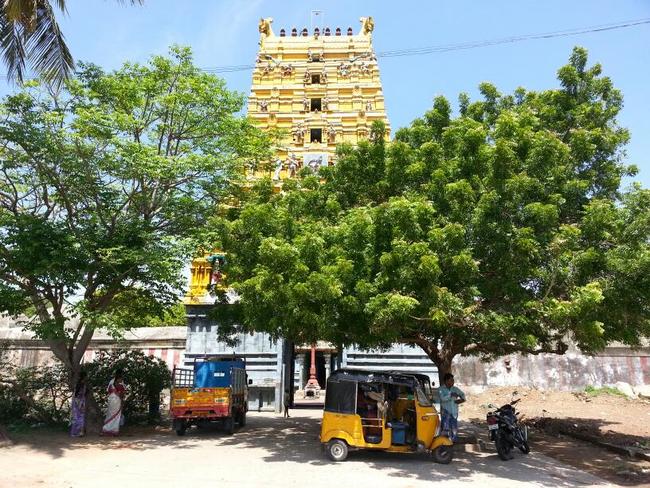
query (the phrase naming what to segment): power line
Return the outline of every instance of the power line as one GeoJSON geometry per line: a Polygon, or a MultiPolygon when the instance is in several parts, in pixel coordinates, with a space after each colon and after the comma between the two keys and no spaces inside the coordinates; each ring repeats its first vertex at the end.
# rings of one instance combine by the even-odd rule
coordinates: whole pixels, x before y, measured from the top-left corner
{"type": "MultiPolygon", "coordinates": [[[[526,35],[515,36],[486,40],[434,46],[387,51],[377,53],[377,58],[386,58],[406,56],[419,55],[470,49],[495,45],[519,42],[531,40],[576,36],[578,35],[627,28],[646,24],[650,24],[650,18],[633,20],[581,28],[526,35]]],[[[239,66],[225,66],[209,68],[205,68],[204,71],[216,74],[247,70],[256,67],[253,65],[241,65],[239,66]]]]}
{"type": "Polygon", "coordinates": [[[381,52],[376,55],[384,58],[426,54],[444,52],[467,49],[532,40],[574,36],[584,34],[627,28],[646,24],[650,24],[650,18],[615,23],[583,28],[526,35],[508,37],[489,40],[444,45],[381,52]]]}
{"type": "MultiPolygon", "coordinates": [[[[621,29],[650,24],[650,18],[645,18],[589,27],[555,31],[543,33],[498,38],[489,40],[475,41],[460,43],[385,51],[377,53],[377,58],[386,58],[421,55],[471,49],[490,46],[534,40],[576,36],[584,34],[601,32],[621,29]]],[[[201,68],[202,72],[213,74],[222,74],[249,70],[255,68],[255,64],[239,65],[221,66],[201,68]]],[[[0,77],[6,77],[8,74],[0,74],[0,77]]]]}

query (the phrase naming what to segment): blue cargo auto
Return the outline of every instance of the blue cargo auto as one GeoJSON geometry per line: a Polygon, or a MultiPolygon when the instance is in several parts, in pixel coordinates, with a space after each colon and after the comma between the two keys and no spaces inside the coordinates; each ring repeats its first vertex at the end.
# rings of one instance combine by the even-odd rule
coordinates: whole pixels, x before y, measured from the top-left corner
{"type": "Polygon", "coordinates": [[[196,361],[193,369],[178,368],[174,369],[170,408],[173,421],[173,429],[180,435],[184,435],[189,426],[214,421],[221,421],[227,433],[232,434],[236,423],[243,427],[246,421],[248,384],[244,359],[229,357],[207,357],[196,361]]]}

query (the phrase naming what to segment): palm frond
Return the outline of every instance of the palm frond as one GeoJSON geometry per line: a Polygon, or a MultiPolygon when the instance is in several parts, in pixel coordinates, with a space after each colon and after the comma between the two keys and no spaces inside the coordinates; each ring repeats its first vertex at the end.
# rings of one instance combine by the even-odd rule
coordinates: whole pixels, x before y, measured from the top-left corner
{"type": "Polygon", "coordinates": [[[5,16],[3,12],[0,12],[0,49],[2,56],[7,68],[7,78],[10,80],[16,80],[22,82],[25,70],[25,63],[26,55],[24,42],[24,27],[20,24],[10,20],[5,16]]]}
{"type": "Polygon", "coordinates": [[[31,65],[46,81],[58,84],[69,77],[74,67],[74,61],[57,22],[51,5],[45,0],[38,0],[35,29],[25,32],[24,43],[26,47],[26,53],[31,65]]]}
{"type": "Polygon", "coordinates": [[[51,4],[53,2],[62,13],[67,13],[66,2],[66,0],[52,0],[51,4]]]}
{"type": "MultiPolygon", "coordinates": [[[[0,52],[7,66],[9,80],[23,81],[26,60],[30,61],[30,66],[47,81],[59,84],[69,76],[74,68],[74,62],[54,14],[54,8],[66,14],[66,0],[0,0],[0,52]]],[[[115,0],[120,4],[143,5],[145,0],[115,0]]]]}

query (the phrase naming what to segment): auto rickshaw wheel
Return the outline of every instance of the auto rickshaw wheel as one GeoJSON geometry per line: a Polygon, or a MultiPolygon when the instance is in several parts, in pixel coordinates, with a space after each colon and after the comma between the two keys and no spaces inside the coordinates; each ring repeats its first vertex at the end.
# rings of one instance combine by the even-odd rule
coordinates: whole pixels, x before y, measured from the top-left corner
{"type": "Polygon", "coordinates": [[[244,427],[246,423],[246,413],[245,411],[241,411],[239,415],[238,423],[240,427],[244,427]]]}
{"type": "Polygon", "coordinates": [[[442,464],[448,464],[452,461],[453,457],[453,446],[447,445],[442,445],[434,449],[432,453],[435,462],[442,464]]]}
{"type": "Polygon", "coordinates": [[[331,460],[337,462],[343,461],[347,458],[349,450],[347,445],[344,440],[338,439],[333,439],[328,442],[326,447],[327,453],[331,460]]]}

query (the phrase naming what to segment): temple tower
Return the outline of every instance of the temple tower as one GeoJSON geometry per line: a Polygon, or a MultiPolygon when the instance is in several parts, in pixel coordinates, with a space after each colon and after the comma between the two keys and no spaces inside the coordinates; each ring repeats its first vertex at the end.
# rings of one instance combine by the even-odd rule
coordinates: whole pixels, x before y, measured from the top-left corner
{"type": "Polygon", "coordinates": [[[262,130],[279,129],[283,136],[271,169],[266,172],[256,172],[255,176],[270,176],[276,181],[294,176],[299,169],[306,166],[313,169],[335,163],[335,145],[345,142],[355,144],[368,137],[372,123],[377,120],[385,122],[387,138],[390,132],[385,107],[377,60],[372,45],[373,17],[360,18],[362,28],[356,35],[351,28],[315,28],[310,32],[305,28],[281,29],[278,34],[273,32],[271,17],[259,21],[260,43],[252,79],[252,85],[248,106],[248,114],[262,130]]]}
{"type": "MultiPolygon", "coordinates": [[[[387,119],[377,60],[372,45],[372,35],[374,24],[372,17],[361,17],[361,30],[356,35],[351,28],[315,28],[310,32],[305,28],[281,29],[277,35],[273,32],[271,18],[261,19],[258,26],[260,34],[259,49],[252,77],[252,86],[248,104],[248,114],[262,130],[280,130],[283,136],[270,169],[250,172],[249,178],[272,177],[278,187],[284,179],[294,177],[301,168],[310,167],[314,172],[321,166],[335,164],[335,151],[337,144],[344,142],[355,144],[368,137],[373,121],[383,121],[386,127],[386,139],[390,134],[390,127],[387,119]]],[[[224,267],[228,259],[216,251],[213,255],[196,258],[192,261],[190,287],[184,301],[187,305],[212,304],[214,299],[209,292],[210,288],[223,286],[225,280],[224,267]]]]}
{"type": "MultiPolygon", "coordinates": [[[[373,121],[384,121],[387,139],[390,134],[377,61],[372,45],[373,19],[365,16],[356,35],[352,28],[279,29],[276,35],[272,28],[272,18],[261,19],[258,26],[260,35],[259,49],[252,75],[252,85],[248,105],[248,116],[263,130],[277,130],[283,135],[275,153],[275,160],[264,169],[255,168],[246,175],[250,178],[271,177],[279,191],[283,180],[294,177],[301,168],[309,167],[314,171],[320,167],[335,164],[335,150],[337,145],[344,142],[354,145],[369,137],[373,121]]],[[[385,362],[386,354],[344,349],[320,341],[315,344],[295,344],[260,333],[238,335],[238,345],[234,348],[220,341],[217,335],[219,324],[208,314],[214,302],[213,290],[225,291],[227,287],[228,255],[216,250],[192,261],[190,286],[185,299],[189,327],[184,361],[189,365],[195,358],[214,353],[231,353],[246,357],[248,374],[253,383],[249,390],[249,409],[273,409],[278,412],[283,408],[283,398],[286,390],[302,389],[305,395],[324,387],[329,372],[346,365],[368,368],[368,360],[378,367],[410,369],[413,361],[402,359],[410,356],[426,364],[432,364],[423,353],[404,346],[394,351],[394,357],[385,362]]]]}

